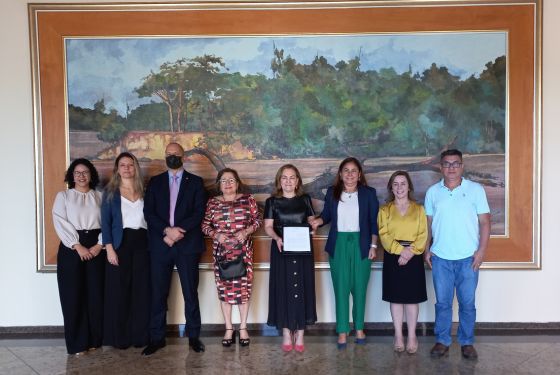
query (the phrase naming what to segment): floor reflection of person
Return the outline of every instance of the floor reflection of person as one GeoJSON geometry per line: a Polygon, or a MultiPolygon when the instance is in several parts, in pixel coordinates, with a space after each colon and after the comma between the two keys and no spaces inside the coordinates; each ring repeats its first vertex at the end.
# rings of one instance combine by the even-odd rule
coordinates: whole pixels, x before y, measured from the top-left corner
{"type": "Polygon", "coordinates": [[[150,267],[147,237],[147,225],[143,214],[144,202],[143,197],[144,193],[143,182],[139,164],[135,156],[127,152],[123,152],[115,160],[112,176],[105,189],[102,205],[102,234],[107,253],[104,327],[104,345],[125,349],[132,345],[137,348],[147,345],[149,340],[150,291],[150,267]]]}
{"type": "Polygon", "coordinates": [[[264,215],[265,231],[272,238],[270,258],[269,289],[269,306],[267,324],[283,331],[282,349],[287,352],[294,350],[304,352],[304,331],[307,325],[313,324],[317,321],[316,304],[314,262],[313,255],[283,255],[283,227],[291,225],[308,224],[314,217],[311,199],[303,190],[301,175],[294,165],[288,164],[281,167],[276,174],[274,190],[271,197],[266,200],[264,215]]]}
{"type": "Polygon", "coordinates": [[[404,171],[396,171],[391,176],[387,184],[388,198],[387,203],[380,208],[378,216],[379,237],[384,249],[382,299],[390,304],[390,309],[395,331],[394,342],[394,351],[402,353],[405,349],[402,326],[406,315],[408,334],[406,350],[410,355],[416,353],[418,346],[416,331],[419,309],[419,303],[427,301],[426,285],[423,255],[427,239],[427,220],[423,206],[415,202],[413,195],[414,189],[411,179],[408,173],[404,171]]]}
{"type": "Polygon", "coordinates": [[[205,217],[202,223],[202,232],[213,240],[214,275],[221,307],[225,322],[226,331],[222,341],[223,346],[228,347],[235,343],[235,333],[232,322],[232,306],[237,305],[240,313],[239,340],[241,346],[247,346],[251,343],[247,330],[247,320],[254,276],[253,269],[253,244],[251,236],[262,223],[256,201],[252,195],[242,193],[242,183],[237,172],[230,168],[224,168],[218,174],[216,180],[217,189],[221,194],[210,199],[207,204],[205,217]],[[246,270],[246,276],[230,280],[221,280],[217,262],[224,260],[230,261],[243,256],[246,270]]]}
{"type": "Polygon", "coordinates": [[[67,350],[68,354],[82,354],[89,349],[94,349],[102,346],[103,334],[103,308],[105,253],[102,249],[100,208],[102,195],[95,189],[99,181],[98,172],[89,160],[81,158],[73,161],[65,173],[65,181],[69,189],[59,192],[56,196],[52,211],[54,228],[61,241],[58,249],[57,260],[57,278],[64,322],[64,331],[67,350]]]}

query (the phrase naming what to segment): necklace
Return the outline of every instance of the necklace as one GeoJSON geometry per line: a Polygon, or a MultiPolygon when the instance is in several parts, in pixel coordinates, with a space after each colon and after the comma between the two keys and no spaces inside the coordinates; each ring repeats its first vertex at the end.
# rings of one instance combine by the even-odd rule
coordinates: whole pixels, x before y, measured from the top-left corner
{"type": "Polygon", "coordinates": [[[357,193],[357,190],[356,190],[352,192],[343,191],[345,195],[345,196],[347,199],[351,199],[354,194],[357,193]]]}

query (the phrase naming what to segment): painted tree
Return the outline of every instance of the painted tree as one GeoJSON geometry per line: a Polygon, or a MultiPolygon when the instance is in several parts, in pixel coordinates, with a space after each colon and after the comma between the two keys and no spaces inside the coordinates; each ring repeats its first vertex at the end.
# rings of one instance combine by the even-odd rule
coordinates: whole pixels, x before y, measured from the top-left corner
{"type": "Polygon", "coordinates": [[[191,59],[181,58],[172,63],[167,61],[161,65],[158,72],[151,71],[149,75],[144,77],[142,85],[135,90],[140,97],[157,97],[167,106],[169,130],[178,132],[184,130],[190,105],[195,105],[190,101],[208,101],[213,95],[219,85],[220,79],[220,73],[225,66],[222,58],[211,55],[203,55],[191,59]]]}

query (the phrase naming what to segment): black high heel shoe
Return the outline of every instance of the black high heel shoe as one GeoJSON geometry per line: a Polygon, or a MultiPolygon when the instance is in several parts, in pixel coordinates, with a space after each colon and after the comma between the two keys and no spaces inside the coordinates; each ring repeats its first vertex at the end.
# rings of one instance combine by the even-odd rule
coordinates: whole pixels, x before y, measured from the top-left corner
{"type": "Polygon", "coordinates": [[[226,347],[230,347],[231,345],[235,343],[236,339],[236,331],[233,329],[226,329],[226,331],[233,331],[232,333],[232,337],[229,339],[222,339],[222,346],[226,347]]]}
{"type": "MultiPolygon", "coordinates": [[[[239,341],[240,345],[243,347],[249,346],[250,344],[250,338],[246,338],[246,339],[241,338],[241,336],[240,334],[239,341]]],[[[239,331],[244,330],[247,332],[247,328],[239,328],[239,331]]]]}

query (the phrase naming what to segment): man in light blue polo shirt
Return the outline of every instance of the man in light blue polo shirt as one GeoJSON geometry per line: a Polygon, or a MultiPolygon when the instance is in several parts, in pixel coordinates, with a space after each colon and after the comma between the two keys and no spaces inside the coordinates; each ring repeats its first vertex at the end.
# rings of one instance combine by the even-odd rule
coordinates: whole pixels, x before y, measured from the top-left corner
{"type": "Polygon", "coordinates": [[[480,184],[463,178],[463,167],[462,154],[459,150],[453,149],[441,152],[440,165],[443,179],[429,188],[425,197],[425,209],[428,220],[429,237],[428,242],[433,238],[433,242],[429,250],[425,252],[425,260],[432,269],[433,280],[436,297],[434,330],[436,337],[436,343],[430,353],[432,357],[439,358],[447,355],[451,343],[452,307],[455,290],[459,305],[459,320],[458,339],[463,357],[475,360],[478,356],[474,346],[474,329],[476,318],[475,295],[478,279],[479,268],[483,262],[490,234],[490,212],[484,189],[480,184]]]}

